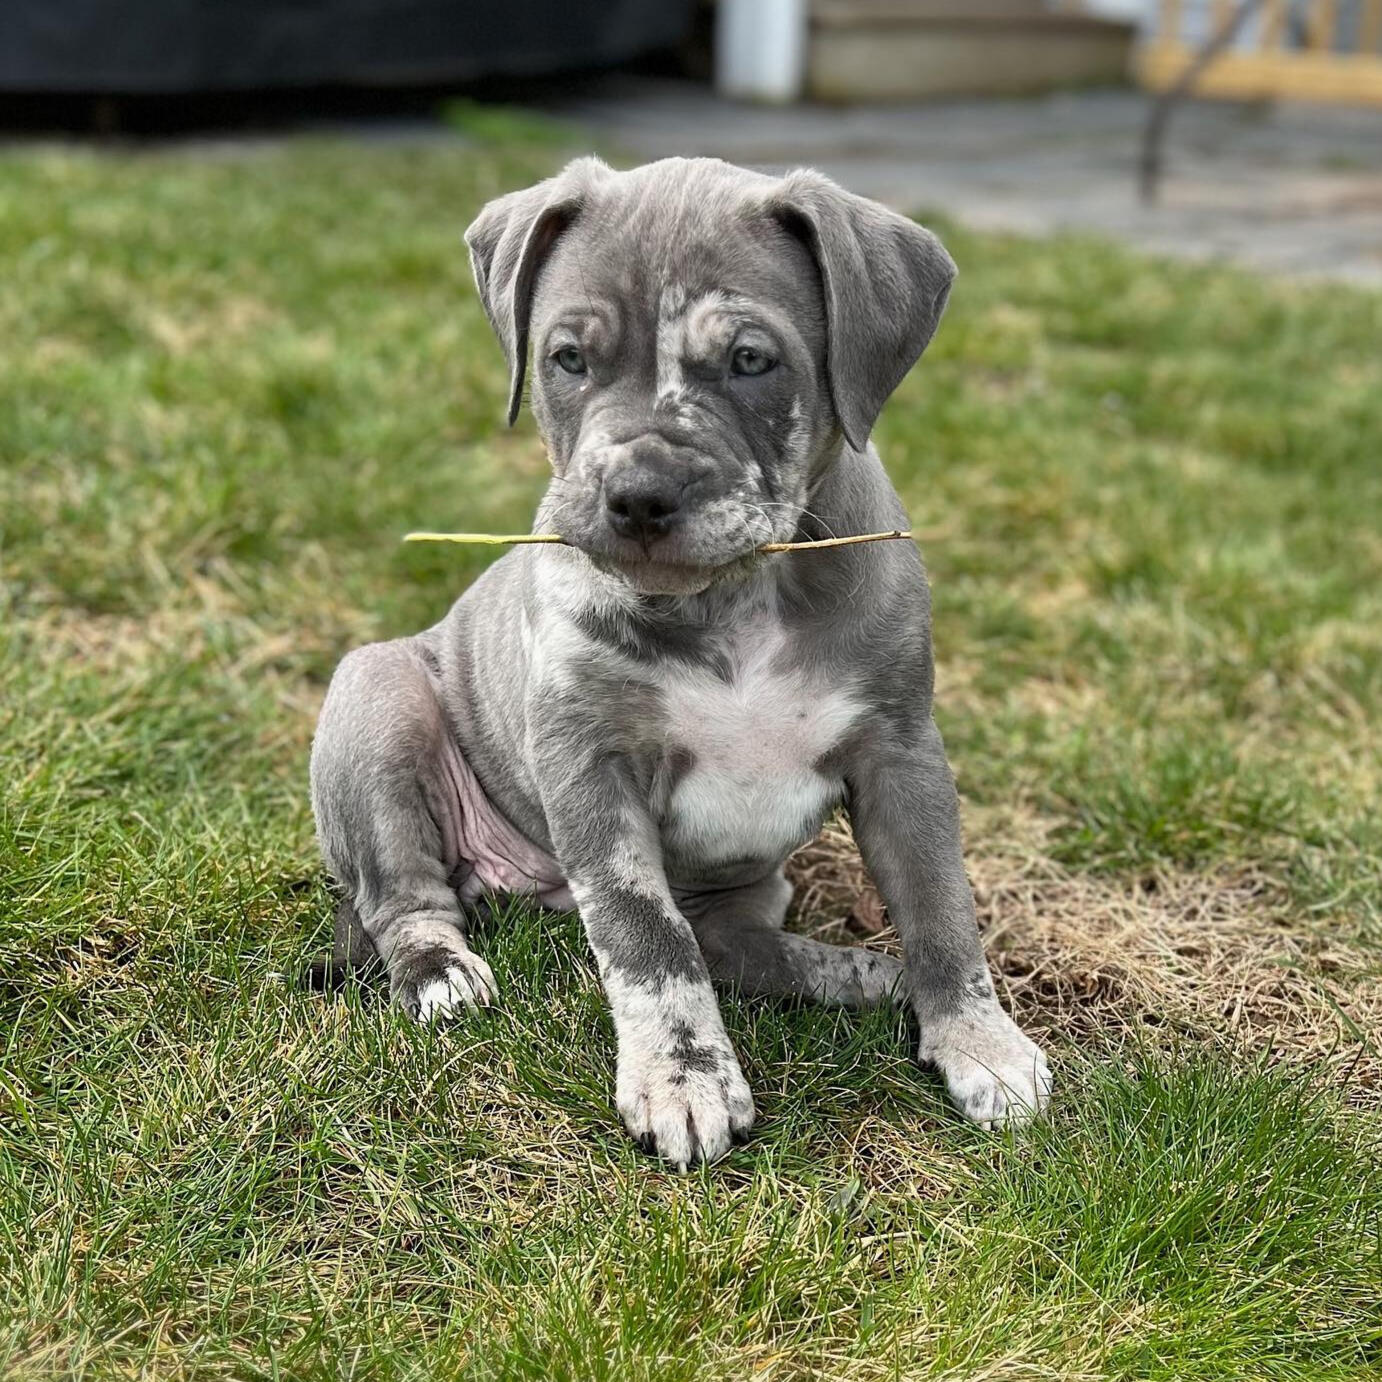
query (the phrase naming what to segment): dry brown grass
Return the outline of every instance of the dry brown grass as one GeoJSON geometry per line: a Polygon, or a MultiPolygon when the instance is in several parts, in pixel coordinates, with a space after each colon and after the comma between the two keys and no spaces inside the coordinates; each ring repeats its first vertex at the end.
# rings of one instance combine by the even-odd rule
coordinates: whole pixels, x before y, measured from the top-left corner
{"type": "MultiPolygon", "coordinates": [[[[1016,853],[974,851],[969,862],[986,949],[1004,996],[1026,1024],[1083,1045],[1121,1038],[1158,1043],[1184,1039],[1227,1045],[1321,1068],[1342,1085],[1352,1101],[1382,1108],[1382,968],[1363,948],[1323,926],[1304,923],[1281,882],[1243,865],[1203,872],[1162,870],[1133,879],[1072,873],[1029,848],[1016,853]]],[[[837,821],[793,858],[788,871],[797,887],[794,926],[825,939],[896,948],[896,940],[846,826],[837,821]]]]}

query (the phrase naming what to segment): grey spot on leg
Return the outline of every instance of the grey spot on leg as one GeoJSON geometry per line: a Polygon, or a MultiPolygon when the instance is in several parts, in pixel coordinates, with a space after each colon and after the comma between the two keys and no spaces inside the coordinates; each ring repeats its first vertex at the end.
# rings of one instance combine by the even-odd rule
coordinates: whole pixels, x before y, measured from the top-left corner
{"type": "Polygon", "coordinates": [[[679,1022],[673,1026],[671,1052],[678,1063],[687,1071],[708,1072],[718,1070],[722,1059],[718,1052],[710,1046],[697,1041],[695,1029],[687,1023],[679,1022]]]}

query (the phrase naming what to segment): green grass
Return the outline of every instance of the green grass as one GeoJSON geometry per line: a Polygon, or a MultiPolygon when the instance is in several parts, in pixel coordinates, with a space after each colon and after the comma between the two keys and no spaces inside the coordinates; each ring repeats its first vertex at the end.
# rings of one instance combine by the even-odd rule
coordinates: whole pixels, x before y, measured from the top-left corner
{"type": "Polygon", "coordinates": [[[726,1016],[763,1114],[753,1141],[713,1170],[679,1179],[629,1147],[611,1110],[612,1035],[578,925],[513,913],[478,938],[504,989],[505,1006],[443,1033],[413,1030],[371,992],[324,1002],[288,981],[325,937],[328,907],[306,806],[306,747],[326,677],[346,647],[432,622],[489,556],[397,544],[408,527],[512,530],[526,522],[545,471],[529,422],[505,432],[503,364],[470,288],[460,231],[484,199],[550,171],[562,134],[514,113],[457,112],[464,142],[418,147],[303,143],[231,154],[0,154],[0,1373],[24,1376],[628,1378],[1349,1378],[1382,1375],[1377,979],[1382,915],[1382,811],[1376,728],[1382,695],[1382,297],[1144,260],[1094,242],[1027,242],[946,231],[963,273],[937,344],[888,409],[877,438],[925,543],[935,586],[941,722],[961,781],[976,876],[1004,884],[995,954],[1012,999],[1052,1047],[1060,1093],[1050,1121],[1018,1137],[988,1137],[956,1121],[933,1078],[912,1066],[902,1020],[726,1000],[726,1016]],[[1175,1021],[1160,1021],[1156,963],[1118,965],[1107,927],[1129,914],[1181,964],[1175,1021]],[[1018,964],[1073,895],[1082,908],[1052,975],[1018,964]],[[1339,1022],[1307,1026],[1297,994],[1339,1022]]]}

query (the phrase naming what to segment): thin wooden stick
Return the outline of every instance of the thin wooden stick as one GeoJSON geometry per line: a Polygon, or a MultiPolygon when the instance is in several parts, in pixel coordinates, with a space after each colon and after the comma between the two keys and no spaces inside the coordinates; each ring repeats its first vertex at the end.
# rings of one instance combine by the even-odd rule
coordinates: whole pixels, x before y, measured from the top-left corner
{"type": "MultiPolygon", "coordinates": [[[[532,534],[500,535],[469,533],[414,532],[404,535],[404,542],[442,542],[483,545],[562,544],[566,541],[557,534],[532,534]]],[[[880,532],[797,542],[781,542],[764,544],[756,550],[763,553],[773,553],[822,549],[887,540],[912,539],[912,530],[892,530],[880,532]]]]}
{"type": "Polygon", "coordinates": [[[884,532],[836,537],[809,541],[774,543],[765,544],[756,550],[766,553],[809,550],[838,547],[878,541],[909,539],[913,537],[912,530],[892,530],[884,532]]]}
{"type": "Polygon", "coordinates": [[[403,542],[442,542],[483,545],[507,545],[552,543],[561,544],[565,540],[556,534],[534,534],[500,535],[473,533],[422,532],[409,532],[403,537],[403,542]]]}

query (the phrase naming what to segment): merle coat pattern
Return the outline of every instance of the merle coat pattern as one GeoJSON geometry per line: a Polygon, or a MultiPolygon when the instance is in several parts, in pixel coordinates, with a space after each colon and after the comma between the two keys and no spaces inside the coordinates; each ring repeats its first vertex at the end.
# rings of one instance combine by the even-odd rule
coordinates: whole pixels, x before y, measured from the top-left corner
{"type": "Polygon", "coordinates": [[[495,562],[432,629],[349,653],[334,676],[313,745],[313,799],[325,861],[344,892],[342,949],[382,962],[397,1000],[423,1021],[496,1000],[496,977],[467,942],[467,909],[504,886],[579,910],[609,1000],[618,1039],[617,1106],[632,1136],[679,1167],[720,1156],[754,1121],[754,1103],[722,1023],[712,982],[854,1006],[894,999],[909,1004],[920,1028],[919,1058],[938,1067],[963,1114],[991,1126],[1042,1108],[1051,1086],[1045,1058],[998,1005],[982,951],[962,856],[956,794],[933,714],[929,591],[917,549],[901,542],[765,557],[762,543],[905,527],[905,514],[868,437],[879,411],[937,329],[955,267],[927,230],[808,171],[770,178],[712,160],[667,160],[622,173],[585,158],[549,181],[491,202],[466,233],[478,289],[511,368],[510,421],[518,413],[525,385],[554,469],[534,530],[560,532],[570,545],[517,548],[495,562]],[[841,802],[901,939],[905,961],[788,934],[781,925],[790,894],[781,866],[841,802]]]}

